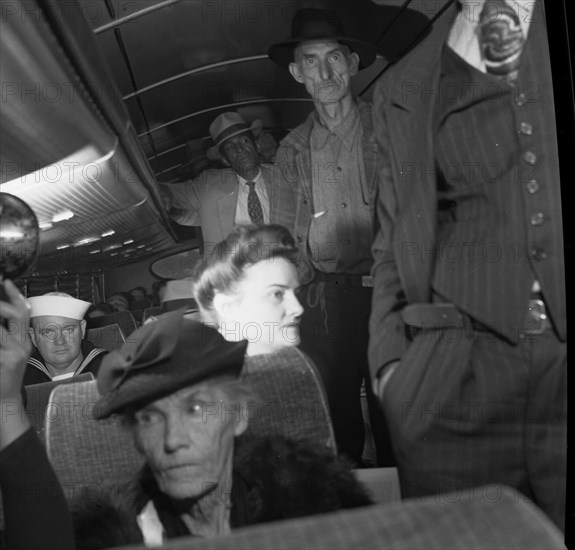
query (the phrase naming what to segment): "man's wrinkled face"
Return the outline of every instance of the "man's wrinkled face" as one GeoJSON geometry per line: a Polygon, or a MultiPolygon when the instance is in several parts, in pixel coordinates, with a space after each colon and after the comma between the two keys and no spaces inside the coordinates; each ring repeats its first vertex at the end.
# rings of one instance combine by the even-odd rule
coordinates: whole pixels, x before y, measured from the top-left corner
{"type": "Polygon", "coordinates": [[[349,87],[351,77],[358,73],[359,59],[357,54],[350,51],[347,46],[336,42],[307,42],[299,45],[294,52],[294,62],[290,63],[289,68],[291,74],[296,81],[303,84],[315,103],[327,104],[340,102],[344,98],[351,94],[349,87]]]}
{"type": "Polygon", "coordinates": [[[220,150],[224,163],[228,165],[237,173],[242,176],[251,170],[256,169],[259,165],[259,153],[251,131],[247,131],[232,137],[224,141],[220,146],[220,150]]]}
{"type": "MultiPolygon", "coordinates": [[[[245,430],[247,422],[241,414],[235,414],[237,403],[229,400],[226,395],[215,383],[206,382],[179,390],[175,393],[152,402],[135,413],[135,444],[144,455],[161,491],[175,499],[199,498],[224,481],[226,467],[232,459],[234,437],[245,430]]],[[[230,487],[223,489],[229,491],[230,487]]]]}
{"type": "Polygon", "coordinates": [[[64,371],[67,367],[81,355],[81,344],[85,333],[86,325],[86,321],[57,316],[40,316],[32,319],[32,329],[30,332],[33,343],[37,347],[45,362],[56,369],[64,371]]]}

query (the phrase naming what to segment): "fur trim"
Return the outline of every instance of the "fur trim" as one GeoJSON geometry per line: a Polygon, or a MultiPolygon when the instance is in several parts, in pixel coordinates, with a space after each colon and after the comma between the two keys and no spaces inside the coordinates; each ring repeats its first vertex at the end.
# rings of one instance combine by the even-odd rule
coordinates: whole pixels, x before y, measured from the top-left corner
{"type": "Polygon", "coordinates": [[[143,543],[143,538],[141,532],[136,522],[136,517],[141,499],[136,494],[136,485],[132,484],[120,486],[107,486],[99,490],[92,488],[86,491],[78,498],[73,507],[73,518],[76,541],[76,550],[97,550],[132,544],[143,543]]]}
{"type": "MultiPolygon", "coordinates": [[[[317,514],[372,504],[372,500],[353,474],[349,461],[334,456],[331,450],[312,442],[291,440],[281,436],[257,437],[246,435],[236,439],[234,454],[231,524],[232,528],[248,525],[317,514]]],[[[145,468],[136,480],[123,485],[87,491],[81,494],[73,510],[77,550],[96,550],[143,542],[142,535],[136,521],[137,514],[158,490],[153,477],[145,468]]],[[[162,509],[170,519],[169,507],[164,505],[162,509]]]]}
{"type": "Polygon", "coordinates": [[[317,444],[306,441],[297,441],[278,436],[249,439],[240,438],[236,445],[234,465],[234,472],[242,478],[248,489],[249,510],[245,520],[247,524],[259,523],[305,516],[368,505],[373,503],[365,489],[356,479],[351,470],[351,462],[334,456],[331,451],[317,444]]]}

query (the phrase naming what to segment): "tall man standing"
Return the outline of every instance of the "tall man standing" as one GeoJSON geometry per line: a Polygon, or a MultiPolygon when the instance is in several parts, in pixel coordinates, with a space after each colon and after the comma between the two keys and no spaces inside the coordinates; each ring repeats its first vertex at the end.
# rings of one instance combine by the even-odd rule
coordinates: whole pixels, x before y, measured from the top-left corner
{"type": "MultiPolygon", "coordinates": [[[[267,51],[271,60],[289,70],[294,79],[303,85],[313,100],[315,110],[280,143],[276,158],[284,179],[282,189],[278,193],[281,203],[279,221],[293,232],[301,252],[302,299],[305,309],[300,327],[302,340],[301,347],[316,362],[326,388],[339,449],[360,464],[364,445],[364,428],[360,399],[361,380],[368,377],[367,357],[368,327],[372,285],[369,274],[372,263],[371,247],[374,222],[374,198],[376,190],[376,144],[374,139],[370,105],[353,97],[350,88],[351,78],[375,60],[375,49],[368,44],[347,36],[336,14],[331,10],[305,8],[295,13],[291,39],[273,46],[267,51]]],[[[368,402],[376,446],[383,431],[381,411],[368,387],[368,402]]],[[[379,450],[379,463],[386,459],[381,444],[379,450]]]]}
{"type": "Polygon", "coordinates": [[[544,8],[541,1],[459,0],[439,19],[430,35],[379,80],[374,96],[374,122],[380,148],[390,162],[382,172],[377,210],[380,227],[374,245],[374,296],[371,325],[370,362],[374,383],[385,409],[400,475],[402,496],[412,497],[448,491],[466,492],[462,497],[496,498],[498,484],[508,484],[536,502],[561,528],[564,524],[566,477],[566,324],[560,182],[554,104],[544,8]],[[489,496],[474,488],[493,483],[489,496]]]}

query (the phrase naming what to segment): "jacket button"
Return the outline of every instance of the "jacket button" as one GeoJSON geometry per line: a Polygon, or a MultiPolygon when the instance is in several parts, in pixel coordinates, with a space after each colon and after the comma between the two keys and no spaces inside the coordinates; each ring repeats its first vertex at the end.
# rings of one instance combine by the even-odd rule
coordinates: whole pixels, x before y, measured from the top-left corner
{"type": "Polygon", "coordinates": [[[544,220],[544,214],[541,212],[537,212],[530,215],[530,224],[534,226],[538,226],[543,224],[544,220]]]}
{"type": "Polygon", "coordinates": [[[533,165],[537,162],[537,158],[536,154],[531,151],[527,151],[524,155],[524,159],[527,164],[533,165]]]}
{"type": "Polygon", "coordinates": [[[528,253],[529,258],[533,261],[537,262],[543,260],[547,257],[547,254],[535,245],[529,245],[527,253],[528,253]]]}
{"type": "Polygon", "coordinates": [[[526,122],[521,122],[520,127],[520,133],[524,135],[532,135],[533,131],[533,129],[532,125],[526,122]]]}
{"type": "Polygon", "coordinates": [[[342,201],[341,206],[342,208],[346,208],[348,206],[347,203],[343,202],[342,201]]]}
{"type": "Polygon", "coordinates": [[[296,240],[297,238],[297,242],[301,243],[303,240],[302,236],[301,235],[297,235],[296,240]]]}
{"type": "Polygon", "coordinates": [[[536,193],[540,188],[540,185],[537,180],[529,180],[526,184],[526,188],[529,193],[532,194],[536,193]]]}
{"type": "Polygon", "coordinates": [[[515,99],[515,102],[517,106],[523,106],[527,101],[527,97],[525,93],[521,93],[517,95],[515,99]]]}

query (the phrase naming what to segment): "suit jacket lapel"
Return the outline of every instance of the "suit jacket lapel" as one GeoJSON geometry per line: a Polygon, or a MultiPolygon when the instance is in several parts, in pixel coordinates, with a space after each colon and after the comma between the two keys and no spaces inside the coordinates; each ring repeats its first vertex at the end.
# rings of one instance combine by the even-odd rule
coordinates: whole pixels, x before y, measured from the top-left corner
{"type": "Polygon", "coordinates": [[[219,226],[220,226],[221,240],[223,240],[228,234],[235,221],[238,191],[239,187],[238,183],[237,176],[232,170],[226,169],[221,178],[219,184],[217,203],[218,217],[219,226]]]}

